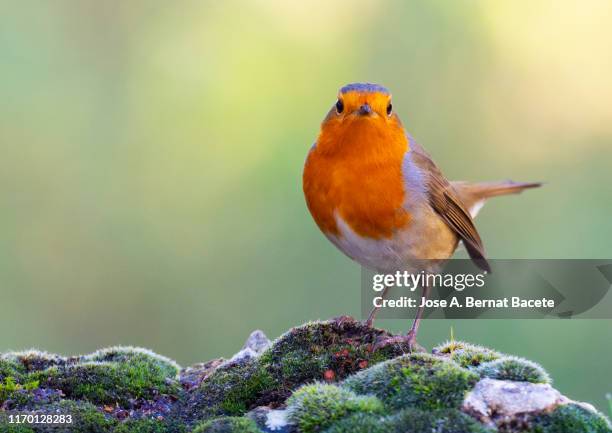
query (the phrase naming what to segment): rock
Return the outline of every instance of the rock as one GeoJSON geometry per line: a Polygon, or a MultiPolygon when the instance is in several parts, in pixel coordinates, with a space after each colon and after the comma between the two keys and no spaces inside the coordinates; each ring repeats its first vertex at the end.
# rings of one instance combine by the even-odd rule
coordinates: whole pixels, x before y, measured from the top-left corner
{"type": "Polygon", "coordinates": [[[573,431],[596,432],[608,432],[610,427],[606,420],[589,404],[573,402],[548,384],[499,380],[486,378],[479,381],[471,392],[467,394],[462,406],[462,410],[486,425],[504,432],[525,431],[531,431],[535,426],[539,426],[538,432],[558,432],[573,431]]]}
{"type": "Polygon", "coordinates": [[[289,422],[288,417],[287,410],[283,409],[273,409],[264,406],[256,408],[249,412],[246,416],[254,420],[261,430],[266,433],[294,433],[297,431],[294,425],[289,422]]]}
{"type": "Polygon", "coordinates": [[[258,355],[264,352],[272,343],[267,337],[263,331],[259,330],[254,330],[250,335],[246,341],[242,349],[249,349],[258,355]]]}
{"type": "Polygon", "coordinates": [[[191,389],[197,386],[227,360],[222,358],[218,358],[207,362],[195,364],[182,370],[180,376],[180,381],[184,388],[191,389]]]}
{"type": "Polygon", "coordinates": [[[113,347],[82,356],[67,357],[34,351],[0,354],[0,433],[369,433],[495,433],[612,433],[609,422],[590,405],[571,401],[552,388],[549,376],[542,367],[532,362],[468,343],[453,341],[437,346],[432,353],[408,353],[408,347],[386,331],[369,328],[347,316],[328,321],[308,323],[292,329],[271,343],[260,330],[252,333],[242,349],[229,360],[217,359],[182,369],[173,361],[144,349],[128,347],[113,347]],[[42,415],[73,415],[72,424],[11,424],[9,416],[19,413],[42,415]]]}
{"type": "Polygon", "coordinates": [[[238,363],[246,360],[255,358],[262,354],[271,344],[271,342],[261,330],[257,330],[252,332],[246,341],[242,349],[231,357],[227,362],[230,363],[238,363]]]}
{"type": "Polygon", "coordinates": [[[569,403],[569,400],[548,384],[537,384],[485,378],[479,381],[473,389],[466,396],[462,405],[462,410],[484,423],[491,426],[509,422],[519,415],[530,413],[551,413],[557,406],[569,403]]]}

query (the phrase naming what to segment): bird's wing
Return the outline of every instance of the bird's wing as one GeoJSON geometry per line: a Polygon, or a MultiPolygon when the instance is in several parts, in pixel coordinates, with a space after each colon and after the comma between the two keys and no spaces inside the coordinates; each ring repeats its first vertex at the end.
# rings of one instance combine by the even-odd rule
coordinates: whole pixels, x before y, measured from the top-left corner
{"type": "Polygon", "coordinates": [[[478,267],[490,273],[490,268],[485,256],[484,246],[472,219],[468,211],[463,204],[451,184],[441,172],[424,149],[416,142],[410,138],[410,150],[414,164],[422,171],[426,185],[429,202],[433,209],[462,240],[471,258],[478,267]]]}

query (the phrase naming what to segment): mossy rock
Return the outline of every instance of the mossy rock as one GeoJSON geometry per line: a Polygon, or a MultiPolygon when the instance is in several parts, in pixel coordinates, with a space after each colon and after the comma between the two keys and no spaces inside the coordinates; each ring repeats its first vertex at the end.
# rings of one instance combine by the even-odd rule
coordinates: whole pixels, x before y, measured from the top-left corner
{"type": "Polygon", "coordinates": [[[179,374],[181,367],[174,361],[169,358],[165,357],[147,349],[137,347],[125,346],[117,346],[99,350],[91,354],[82,357],[82,362],[102,362],[127,363],[133,363],[146,364],[150,368],[154,368],[167,377],[174,378],[179,374]]]}
{"type": "Polygon", "coordinates": [[[20,372],[24,374],[35,371],[40,371],[53,366],[63,366],[69,363],[78,363],[79,357],[68,358],[42,351],[34,350],[27,350],[29,351],[13,352],[6,353],[0,356],[0,366],[2,365],[2,361],[7,361],[17,366],[20,372]]]}
{"type": "Polygon", "coordinates": [[[25,367],[16,361],[10,359],[6,359],[0,358],[0,383],[5,382],[6,378],[12,378],[16,382],[20,382],[22,377],[26,372],[25,367]]]}
{"type": "Polygon", "coordinates": [[[407,344],[383,344],[392,336],[385,331],[368,327],[353,319],[344,317],[328,321],[308,323],[293,329],[280,337],[259,357],[238,362],[224,364],[203,381],[201,385],[188,396],[182,405],[181,412],[183,418],[204,420],[213,417],[242,415],[248,410],[258,406],[282,404],[294,390],[305,383],[325,380],[331,382],[341,380],[354,373],[382,361],[396,357],[408,351],[407,344]]]}
{"type": "Polygon", "coordinates": [[[192,433],[263,433],[257,426],[255,422],[248,418],[244,417],[223,417],[202,423],[193,430],[192,433]]]}
{"type": "Polygon", "coordinates": [[[496,351],[480,346],[461,341],[448,341],[435,347],[432,351],[433,354],[445,357],[455,362],[465,368],[474,368],[479,366],[483,363],[493,361],[504,357],[505,355],[496,351]]]}
{"type": "MultiPolygon", "coordinates": [[[[283,432],[312,433],[368,432],[423,433],[480,433],[496,431],[500,433],[612,433],[606,418],[584,405],[575,404],[552,388],[547,373],[535,363],[464,342],[448,342],[434,349],[433,354],[409,353],[406,345],[385,331],[369,328],[350,318],[341,318],[328,321],[309,323],[291,330],[272,343],[263,353],[252,351],[231,361],[218,360],[204,364],[205,368],[181,370],[175,362],[144,349],[125,347],[113,347],[82,356],[66,357],[35,351],[0,354],[0,433],[260,433],[269,431],[268,425],[280,426],[283,432]],[[500,384],[500,388],[491,388],[493,397],[502,396],[501,402],[518,400],[502,391],[510,387],[550,390],[557,394],[549,403],[497,416],[503,412],[489,406],[490,399],[477,400],[477,390],[490,382],[500,384]],[[8,415],[18,413],[53,414],[72,414],[74,423],[61,425],[29,425],[9,424],[8,415]],[[484,412],[473,411],[465,397],[469,391],[476,401],[483,401],[484,412]]],[[[511,403],[495,403],[497,409],[510,409],[511,403]]],[[[529,405],[533,401],[529,398],[518,402],[529,405]]]]}
{"type": "Polygon", "coordinates": [[[546,384],[551,383],[551,379],[547,372],[537,363],[522,358],[506,356],[496,360],[482,363],[476,368],[476,372],[482,377],[487,377],[493,379],[506,380],[535,383],[542,383],[546,384]]]}
{"type": "Polygon", "coordinates": [[[468,416],[457,410],[449,409],[430,411],[408,408],[385,417],[378,415],[358,413],[343,419],[324,431],[324,433],[404,433],[408,432],[413,433],[494,433],[495,430],[485,427],[468,416]]]}
{"type": "Polygon", "coordinates": [[[160,394],[177,394],[181,391],[178,385],[170,381],[174,376],[169,377],[166,369],[149,360],[138,359],[127,362],[89,362],[63,367],[51,367],[41,372],[34,373],[30,376],[43,387],[61,390],[68,398],[86,400],[96,404],[113,404],[128,405],[130,400],[137,399],[151,399],[160,394]]]}
{"type": "Polygon", "coordinates": [[[183,426],[172,423],[169,423],[164,420],[150,419],[129,419],[118,423],[112,431],[112,433],[187,433],[187,428],[183,426]]]}
{"type": "Polygon", "coordinates": [[[381,414],[385,411],[382,402],[374,396],[359,396],[350,390],[333,385],[320,383],[302,387],[294,392],[287,402],[289,420],[298,427],[302,433],[313,433],[321,430],[352,413],[371,414],[381,414]]]}
{"type": "Polygon", "coordinates": [[[278,388],[278,383],[272,375],[255,360],[248,360],[240,363],[221,366],[213,374],[188,396],[188,400],[181,406],[181,416],[187,419],[202,420],[213,417],[242,415],[252,406],[257,405],[260,401],[263,405],[270,399],[270,395],[278,388]]]}
{"type": "MultiPolygon", "coordinates": [[[[116,425],[117,421],[103,414],[100,410],[90,403],[84,402],[77,402],[69,400],[65,400],[58,403],[52,404],[40,409],[26,412],[35,415],[45,415],[62,414],[71,416],[71,423],[57,424],[31,424],[21,426],[29,429],[22,432],[37,433],[110,433],[116,425]]],[[[11,430],[11,428],[17,428],[19,424],[9,424],[8,420],[9,413],[3,414],[0,411],[0,432],[21,432],[21,430],[11,430]]],[[[15,414],[23,412],[17,411],[11,413],[15,414]]]]}
{"type": "Polygon", "coordinates": [[[551,413],[538,416],[532,419],[530,423],[529,433],[563,433],[567,432],[578,433],[608,433],[612,432],[612,427],[609,422],[603,415],[596,413],[577,404],[567,404],[559,407],[551,413]]]}
{"type": "Polygon", "coordinates": [[[369,327],[349,317],[342,317],[329,321],[309,323],[293,329],[280,337],[272,345],[261,357],[260,361],[270,367],[274,376],[279,378],[287,389],[292,389],[308,381],[319,380],[338,381],[358,371],[380,362],[410,352],[407,343],[383,344],[392,336],[385,331],[369,327]]]}
{"type": "Polygon", "coordinates": [[[430,410],[450,408],[459,408],[466,393],[475,385],[479,378],[477,374],[461,367],[453,361],[446,360],[427,354],[408,354],[379,364],[361,372],[355,374],[344,381],[342,385],[359,394],[373,394],[380,398],[386,406],[392,409],[399,409],[407,407],[412,407],[430,410]]]}

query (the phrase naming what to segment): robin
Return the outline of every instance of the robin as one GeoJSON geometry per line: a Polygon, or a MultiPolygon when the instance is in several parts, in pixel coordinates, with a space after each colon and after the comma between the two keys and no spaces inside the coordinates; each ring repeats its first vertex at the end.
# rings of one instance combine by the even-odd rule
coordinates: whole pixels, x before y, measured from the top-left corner
{"type": "MultiPolygon", "coordinates": [[[[475,183],[448,181],[424,149],[407,134],[398,116],[393,109],[390,92],[381,85],[356,83],[341,88],[336,102],[323,121],[318,138],[308,154],[303,173],[303,188],[308,208],[318,226],[330,241],[349,257],[365,267],[383,273],[409,269],[413,271],[439,272],[444,262],[452,256],[461,240],[475,264],[484,271],[490,271],[482,241],[474,224],[473,220],[487,199],[501,195],[518,193],[528,188],[539,187],[541,183],[519,183],[510,181],[475,183]]],[[[405,338],[410,347],[418,348],[416,337],[424,308],[419,308],[412,326],[405,338]]],[[[366,322],[371,327],[377,310],[373,308],[366,322]]],[[[422,297],[427,298],[430,288],[424,285],[422,297]]]]}

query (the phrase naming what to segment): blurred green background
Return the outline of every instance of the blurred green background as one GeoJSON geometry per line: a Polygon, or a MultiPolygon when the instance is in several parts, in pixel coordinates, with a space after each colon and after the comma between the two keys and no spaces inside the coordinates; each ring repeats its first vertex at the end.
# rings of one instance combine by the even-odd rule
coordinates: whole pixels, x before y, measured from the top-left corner
{"type": "MultiPolygon", "coordinates": [[[[494,201],[480,214],[478,225],[490,256],[498,258],[612,258],[612,102],[612,28],[609,24],[612,3],[605,1],[463,1],[429,0],[402,2],[338,1],[287,2],[279,1],[73,1],[5,1],[0,4],[0,351],[32,347],[74,355],[112,344],[142,345],[176,358],[183,365],[235,352],[253,328],[262,328],[271,338],[307,320],[360,312],[359,267],[336,250],[319,232],[306,209],[301,189],[302,163],[341,84],[368,80],[389,86],[394,96],[394,107],[411,133],[424,144],[451,179],[511,179],[548,181],[544,189],[494,201]]],[[[543,362],[562,392],[604,408],[604,394],[612,390],[612,321],[429,321],[422,327],[421,342],[429,347],[447,338],[453,325],[457,337],[543,362]]],[[[399,331],[409,324],[389,320],[378,324],[399,331]]]]}

